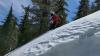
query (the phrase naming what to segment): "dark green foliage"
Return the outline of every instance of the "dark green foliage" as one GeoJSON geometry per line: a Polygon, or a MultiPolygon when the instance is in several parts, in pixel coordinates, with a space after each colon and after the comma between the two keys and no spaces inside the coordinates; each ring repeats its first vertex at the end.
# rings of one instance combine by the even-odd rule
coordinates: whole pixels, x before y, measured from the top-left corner
{"type": "MultiPolygon", "coordinates": [[[[67,2],[64,1],[64,0],[61,0],[57,1],[57,3],[58,10],[56,10],[56,12],[61,18],[61,24],[59,25],[64,25],[67,21],[66,22],[66,17],[67,15],[65,13],[64,3],[65,3],[67,7],[67,2]]],[[[68,10],[67,9],[67,11],[68,11],[68,10]]]]}
{"type": "Polygon", "coordinates": [[[48,19],[46,15],[45,17],[41,17],[40,22],[40,34],[44,33],[44,32],[48,31],[48,19]]]}
{"type": "MultiPolygon", "coordinates": [[[[39,29],[39,33],[41,34],[47,31],[48,31],[49,27],[48,29],[48,22],[49,24],[48,20],[48,16],[50,5],[50,4],[45,3],[44,0],[41,0],[36,2],[38,3],[40,7],[39,12],[38,10],[39,15],[37,13],[38,18],[39,17],[39,21],[40,25],[39,23],[40,28],[39,29]]],[[[36,0],[32,0],[34,1],[36,0]]]]}
{"type": "MultiPolygon", "coordinates": [[[[47,8],[45,5],[47,4],[44,4],[40,6],[40,9],[31,8],[27,7],[25,9],[25,16],[24,14],[23,19],[20,25],[20,31],[19,42],[19,46],[24,44],[33,39],[41,34],[42,34],[47,31],[48,31],[48,17],[47,19],[48,15],[48,14],[47,10],[46,12],[47,8]],[[29,20],[29,13],[35,14],[36,16],[35,17],[33,16],[31,20],[29,20]],[[35,23],[33,22],[39,22],[35,24],[31,24],[33,23],[35,23]],[[45,9],[44,10],[44,8],[45,8],[45,9]]],[[[38,2],[38,3],[42,4],[39,2],[38,2]]]]}
{"type": "Polygon", "coordinates": [[[99,10],[100,10],[100,0],[95,0],[96,6],[96,11],[99,10]]]}
{"type": "Polygon", "coordinates": [[[93,1],[92,4],[89,10],[89,13],[92,13],[96,11],[96,7],[93,1]]]}
{"type": "Polygon", "coordinates": [[[89,14],[89,4],[88,6],[89,2],[88,0],[81,0],[80,3],[80,5],[76,16],[74,20],[76,20],[89,14]]]}
{"type": "Polygon", "coordinates": [[[29,6],[24,8],[25,10],[25,14],[22,19],[22,21],[20,25],[20,29],[19,42],[19,46],[24,44],[31,40],[32,38],[32,37],[31,24],[29,20],[29,6]]]}
{"type": "Polygon", "coordinates": [[[2,29],[0,37],[0,54],[3,55],[8,52],[14,49],[15,48],[16,48],[18,40],[18,30],[16,26],[16,19],[12,14],[12,6],[10,10],[10,11],[3,26],[2,25],[2,29]]]}
{"type": "Polygon", "coordinates": [[[66,16],[64,12],[64,9],[66,8],[63,8],[64,4],[64,0],[52,0],[54,1],[47,0],[50,2],[46,2],[41,0],[34,0],[32,1],[38,3],[39,7],[41,8],[39,9],[29,8],[29,6],[27,7],[22,7],[25,9],[25,13],[23,17],[22,16],[21,24],[18,26],[17,27],[16,17],[14,17],[12,10],[12,6],[8,15],[9,16],[7,16],[5,21],[3,25],[1,26],[0,27],[0,56],[2,56],[12,50],[15,49],[15,48],[20,46],[28,42],[38,36],[48,31],[49,29],[49,23],[48,16],[52,10],[54,11],[59,15],[60,15],[62,22],[61,20],[61,25],[65,24],[66,22],[66,16]],[[30,17],[33,19],[29,19],[30,15],[29,16],[30,11],[31,13],[37,15],[34,17],[30,17]],[[35,22],[39,22],[35,24],[32,23],[35,22]]]}
{"type": "MultiPolygon", "coordinates": [[[[66,22],[67,13],[66,15],[64,10],[65,10],[69,11],[65,8],[64,7],[64,3],[67,7],[67,2],[64,1],[66,0],[54,0],[50,1],[52,0],[46,0],[49,1],[49,4],[43,3],[41,2],[45,0],[38,0],[40,1],[35,0],[31,0],[37,2],[38,2],[41,9],[46,9],[45,12],[47,9],[48,12],[53,11],[58,14],[61,18],[61,24],[59,25],[62,25],[66,23],[67,21],[66,22]]],[[[48,20],[48,15],[46,17],[48,20]]],[[[44,12],[43,14],[45,14],[44,12]]],[[[42,17],[44,17],[43,15],[42,17]]]]}

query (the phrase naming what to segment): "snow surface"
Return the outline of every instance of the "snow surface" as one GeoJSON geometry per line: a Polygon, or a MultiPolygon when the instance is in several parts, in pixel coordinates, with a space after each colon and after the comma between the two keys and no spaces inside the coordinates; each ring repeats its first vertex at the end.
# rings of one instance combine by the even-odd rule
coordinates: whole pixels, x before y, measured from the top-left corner
{"type": "Polygon", "coordinates": [[[34,40],[19,48],[11,52],[10,52],[4,56],[100,56],[100,11],[98,11],[92,14],[77,20],[58,28],[54,30],[52,30],[46,33],[34,40]]]}

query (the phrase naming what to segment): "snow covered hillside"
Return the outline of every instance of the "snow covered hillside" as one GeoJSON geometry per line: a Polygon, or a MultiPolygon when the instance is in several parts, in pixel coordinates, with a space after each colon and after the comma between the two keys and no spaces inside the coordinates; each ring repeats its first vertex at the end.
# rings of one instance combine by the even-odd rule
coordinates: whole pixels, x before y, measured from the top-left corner
{"type": "Polygon", "coordinates": [[[50,31],[34,40],[19,48],[11,52],[10,52],[4,56],[100,56],[100,31],[99,33],[100,29],[100,11],[98,11],[92,14],[82,18],[78,20],[72,22],[68,24],[64,25],[63,26],[51,31],[50,31]]]}

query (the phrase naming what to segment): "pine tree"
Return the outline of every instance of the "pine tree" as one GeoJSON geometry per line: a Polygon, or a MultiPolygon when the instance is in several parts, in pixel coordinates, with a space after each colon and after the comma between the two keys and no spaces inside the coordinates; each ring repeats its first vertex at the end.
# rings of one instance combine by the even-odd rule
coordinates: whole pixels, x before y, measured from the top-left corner
{"type": "Polygon", "coordinates": [[[61,24],[59,25],[64,25],[67,21],[66,20],[67,14],[65,14],[65,10],[69,11],[65,8],[64,9],[64,5],[68,6],[67,2],[64,0],[58,0],[56,5],[57,7],[55,12],[60,15],[61,19],[61,24]],[[57,8],[58,8],[58,9],[57,10],[57,8]]]}
{"type": "Polygon", "coordinates": [[[37,2],[39,4],[40,10],[38,11],[39,15],[36,16],[39,16],[40,20],[40,32],[39,30],[40,34],[41,34],[47,31],[48,31],[49,28],[48,27],[49,22],[48,21],[48,16],[50,5],[51,4],[47,2],[50,0],[37,0],[39,1],[35,0],[31,0],[34,2],[37,2]]]}
{"type": "MultiPolygon", "coordinates": [[[[50,3],[44,2],[46,3],[41,2],[43,3],[40,3],[41,13],[40,26],[40,34],[41,34],[49,30],[48,24],[49,24],[48,18],[48,14],[50,10],[50,3]]],[[[44,1],[46,0],[41,0],[44,1]]]]}
{"type": "Polygon", "coordinates": [[[47,19],[49,19],[48,15],[50,15],[50,11],[53,11],[57,13],[61,18],[61,24],[59,25],[62,25],[66,23],[66,18],[67,14],[66,16],[64,9],[65,11],[64,4],[68,5],[67,4],[67,2],[66,4],[64,0],[31,0],[34,2],[32,3],[37,2],[40,8],[41,9],[37,12],[40,13],[40,17],[39,15],[40,21],[40,32],[39,30],[40,34],[45,32],[48,31],[49,27],[48,28],[49,24],[49,20],[47,19]],[[49,2],[48,3],[48,1],[49,1],[49,2]]]}
{"type": "Polygon", "coordinates": [[[25,15],[23,17],[22,21],[20,25],[20,29],[19,42],[19,46],[24,44],[31,40],[32,38],[32,33],[30,29],[31,29],[31,24],[29,18],[29,6],[24,8],[25,10],[25,15]]]}
{"type": "Polygon", "coordinates": [[[89,13],[93,13],[97,10],[96,9],[95,7],[96,7],[93,1],[92,4],[90,8],[89,9],[89,13]]]}
{"type": "Polygon", "coordinates": [[[95,1],[96,5],[96,11],[99,10],[100,10],[100,0],[97,0],[95,1]]]}
{"type": "Polygon", "coordinates": [[[80,5],[76,16],[74,20],[76,20],[89,14],[89,1],[87,0],[81,0],[80,3],[80,5]]]}
{"type": "Polygon", "coordinates": [[[5,22],[2,27],[2,35],[0,37],[1,37],[0,44],[0,55],[2,52],[2,56],[3,55],[8,52],[14,49],[15,48],[16,48],[18,40],[18,28],[16,26],[16,17],[14,17],[14,15],[12,13],[13,9],[12,11],[12,7],[11,7],[8,15],[5,22]]]}

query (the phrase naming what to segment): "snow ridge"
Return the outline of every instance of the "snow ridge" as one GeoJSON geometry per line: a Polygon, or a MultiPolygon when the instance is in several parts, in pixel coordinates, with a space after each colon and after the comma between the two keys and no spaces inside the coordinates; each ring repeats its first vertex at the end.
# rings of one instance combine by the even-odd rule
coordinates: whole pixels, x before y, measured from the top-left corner
{"type": "Polygon", "coordinates": [[[46,53],[48,51],[54,47],[63,43],[67,43],[72,41],[75,40],[79,40],[80,43],[83,39],[84,39],[88,38],[92,36],[97,32],[100,31],[100,11],[97,12],[82,18],[78,20],[72,22],[68,24],[64,25],[63,26],[51,31],[50,31],[36,39],[23,46],[22,47],[15,50],[5,55],[6,56],[39,56],[46,53]]]}

